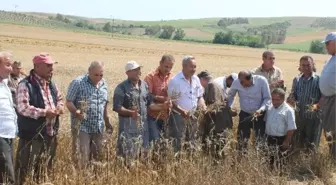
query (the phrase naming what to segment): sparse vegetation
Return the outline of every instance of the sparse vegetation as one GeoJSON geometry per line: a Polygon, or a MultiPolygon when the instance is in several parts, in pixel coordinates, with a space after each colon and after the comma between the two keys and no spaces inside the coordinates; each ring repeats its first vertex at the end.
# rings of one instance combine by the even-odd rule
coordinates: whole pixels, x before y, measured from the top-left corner
{"type": "Polygon", "coordinates": [[[336,19],[331,17],[327,17],[329,18],[320,18],[315,20],[311,25],[311,27],[321,28],[328,29],[336,29],[336,19]]]}
{"type": "Polygon", "coordinates": [[[217,24],[219,26],[225,28],[231,25],[238,24],[248,24],[249,22],[247,18],[223,18],[219,20],[217,24]]]}
{"type": "Polygon", "coordinates": [[[324,54],[326,53],[325,46],[322,42],[321,44],[321,40],[313,40],[310,45],[310,47],[309,52],[313,53],[324,54]]]}

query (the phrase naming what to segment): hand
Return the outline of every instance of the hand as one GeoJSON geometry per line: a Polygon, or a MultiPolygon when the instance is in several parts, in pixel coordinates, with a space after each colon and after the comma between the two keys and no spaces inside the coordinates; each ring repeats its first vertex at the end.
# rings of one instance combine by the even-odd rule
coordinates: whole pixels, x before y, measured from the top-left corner
{"type": "Polygon", "coordinates": [[[312,110],[315,111],[319,110],[320,108],[319,104],[313,104],[312,106],[312,110]]]}
{"type": "Polygon", "coordinates": [[[60,107],[57,107],[56,111],[57,115],[60,115],[64,113],[64,109],[60,107]]]}
{"type": "Polygon", "coordinates": [[[293,107],[295,107],[295,103],[296,104],[294,99],[290,98],[288,98],[287,101],[287,103],[291,105],[293,107]]]}
{"type": "Polygon", "coordinates": [[[170,109],[170,107],[171,109],[173,105],[171,100],[170,99],[166,101],[165,101],[163,105],[163,109],[166,110],[170,109]]]}
{"type": "Polygon", "coordinates": [[[57,111],[54,109],[47,109],[46,114],[46,118],[51,119],[55,118],[57,115],[57,111]]]}
{"type": "Polygon", "coordinates": [[[232,117],[236,117],[238,115],[237,110],[231,109],[230,107],[229,111],[232,117]]]}
{"type": "Polygon", "coordinates": [[[132,119],[138,121],[140,115],[139,114],[137,111],[138,110],[133,110],[131,115],[132,119]]]}
{"type": "Polygon", "coordinates": [[[105,122],[106,131],[108,134],[112,134],[113,132],[113,127],[111,123],[107,122],[105,122]]]}
{"type": "Polygon", "coordinates": [[[289,142],[284,141],[281,146],[281,150],[284,151],[288,150],[290,146],[289,142]]]}
{"type": "Polygon", "coordinates": [[[75,113],[75,117],[80,120],[84,120],[84,116],[82,112],[79,110],[78,109],[75,113]]]}
{"type": "Polygon", "coordinates": [[[261,116],[262,112],[262,110],[258,109],[260,110],[257,110],[254,114],[254,116],[258,117],[261,116]]]}

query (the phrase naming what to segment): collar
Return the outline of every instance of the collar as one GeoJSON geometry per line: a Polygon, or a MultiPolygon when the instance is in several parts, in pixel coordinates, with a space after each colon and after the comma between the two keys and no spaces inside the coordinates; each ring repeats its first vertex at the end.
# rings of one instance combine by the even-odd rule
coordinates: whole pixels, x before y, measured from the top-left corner
{"type": "MultiPolygon", "coordinates": [[[[142,80],[140,78],[138,82],[139,88],[141,86],[142,82],[142,80]]],[[[127,82],[131,85],[133,86],[132,81],[129,79],[127,79],[127,82]]]]}
{"type": "MultiPolygon", "coordinates": [[[[87,82],[93,85],[94,84],[90,81],[89,76],[87,73],[84,78],[85,78],[87,82]]],[[[98,83],[98,87],[102,86],[104,84],[104,80],[103,79],[99,82],[98,83]]]]}
{"type": "MultiPolygon", "coordinates": [[[[312,72],[311,76],[307,79],[310,80],[316,78],[317,76],[315,72],[312,72]]],[[[304,74],[302,72],[300,75],[300,78],[304,78],[304,74]]]]}
{"type": "Polygon", "coordinates": [[[154,71],[154,75],[162,76],[165,77],[170,75],[172,73],[170,72],[166,75],[165,76],[160,73],[159,67],[154,71]]]}
{"type": "Polygon", "coordinates": [[[263,63],[260,67],[260,71],[263,72],[274,72],[275,71],[275,67],[274,66],[269,70],[271,71],[265,71],[263,68],[264,64],[263,63]]]}
{"type": "Polygon", "coordinates": [[[287,102],[283,102],[280,106],[276,108],[275,108],[273,105],[274,109],[278,110],[284,107],[286,103],[287,102]]]}

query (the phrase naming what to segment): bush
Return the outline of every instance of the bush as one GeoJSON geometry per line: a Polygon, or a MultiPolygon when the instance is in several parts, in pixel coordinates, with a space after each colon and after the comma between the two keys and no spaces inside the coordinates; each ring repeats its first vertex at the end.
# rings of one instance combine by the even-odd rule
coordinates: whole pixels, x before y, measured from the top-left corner
{"type": "Polygon", "coordinates": [[[112,32],[112,27],[110,22],[109,22],[105,24],[102,29],[104,32],[112,32]]]}
{"type": "Polygon", "coordinates": [[[167,26],[163,26],[162,29],[163,29],[159,37],[159,38],[164,39],[171,39],[172,36],[175,30],[175,29],[174,27],[170,25],[165,25],[167,26]]]}
{"type": "Polygon", "coordinates": [[[185,33],[183,29],[179,28],[175,31],[175,34],[173,38],[173,40],[181,40],[185,37],[185,33]]]}
{"type": "Polygon", "coordinates": [[[230,32],[227,33],[221,32],[216,33],[214,39],[213,38],[213,43],[222,44],[235,45],[242,46],[246,46],[256,48],[262,48],[265,46],[262,42],[261,38],[257,36],[247,35],[245,35],[241,33],[234,33],[230,31],[230,32]]]}
{"type": "Polygon", "coordinates": [[[322,44],[320,40],[313,40],[311,43],[309,51],[312,53],[315,53],[322,54],[326,53],[325,47],[323,43],[322,44]]]}
{"type": "Polygon", "coordinates": [[[156,35],[159,31],[160,33],[161,27],[158,25],[153,25],[155,26],[150,26],[145,29],[145,35],[156,35]]]}
{"type": "Polygon", "coordinates": [[[229,31],[228,33],[220,32],[216,33],[213,40],[213,43],[222,44],[227,44],[231,45],[234,44],[233,41],[233,32],[229,31]]]}

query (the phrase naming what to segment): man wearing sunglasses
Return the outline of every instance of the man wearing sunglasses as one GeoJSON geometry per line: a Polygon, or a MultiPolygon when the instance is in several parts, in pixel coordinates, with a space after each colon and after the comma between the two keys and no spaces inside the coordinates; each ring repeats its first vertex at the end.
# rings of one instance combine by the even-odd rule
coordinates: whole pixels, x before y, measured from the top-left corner
{"type": "Polygon", "coordinates": [[[72,81],[68,89],[66,100],[67,100],[66,105],[71,114],[71,123],[73,155],[73,159],[76,161],[78,156],[80,159],[79,164],[84,167],[92,156],[94,160],[99,160],[102,148],[103,134],[104,130],[111,133],[113,128],[109,120],[107,108],[108,100],[108,89],[106,81],[103,78],[104,67],[102,62],[98,61],[93,61],[88,68],[88,74],[79,77],[72,81]],[[77,157],[78,147],[79,146],[79,154],[77,157]]]}
{"type": "Polygon", "coordinates": [[[336,103],[335,99],[336,89],[336,55],[335,57],[336,51],[336,32],[332,32],[328,34],[323,42],[325,44],[327,52],[331,55],[331,57],[324,67],[321,74],[320,79],[319,87],[323,96],[320,104],[322,112],[322,123],[323,127],[326,132],[327,140],[330,141],[329,148],[330,146],[330,153],[336,161],[336,143],[335,145],[336,133],[335,105],[336,103]]]}
{"type": "Polygon", "coordinates": [[[271,91],[276,88],[282,88],[285,90],[283,77],[281,69],[277,67],[274,65],[275,61],[275,56],[273,52],[271,51],[265,51],[262,56],[263,64],[259,67],[252,70],[252,74],[254,75],[258,75],[262,76],[266,78],[269,84],[270,89],[271,91]]]}

